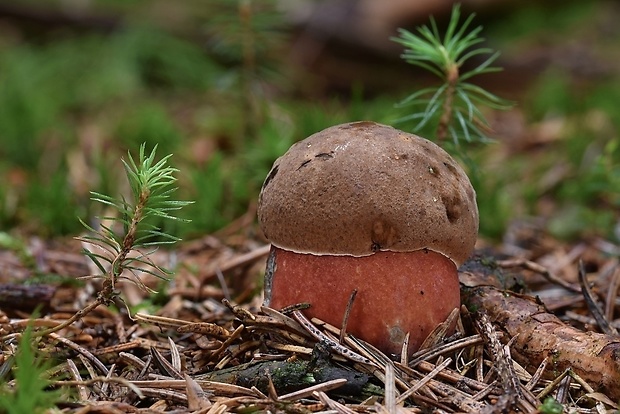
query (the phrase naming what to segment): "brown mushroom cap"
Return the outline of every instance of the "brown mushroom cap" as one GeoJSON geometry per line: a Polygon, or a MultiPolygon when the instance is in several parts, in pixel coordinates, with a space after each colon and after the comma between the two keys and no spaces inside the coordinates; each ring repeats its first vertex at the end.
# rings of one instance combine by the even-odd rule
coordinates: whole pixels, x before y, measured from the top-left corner
{"type": "Polygon", "coordinates": [[[366,256],[378,251],[408,252],[425,248],[444,254],[460,266],[469,256],[476,242],[478,227],[478,212],[474,191],[466,174],[450,155],[431,141],[390,127],[372,122],[363,121],[334,126],[317,133],[295,144],[275,162],[263,185],[259,199],[258,216],[262,230],[273,245],[289,251],[319,255],[339,255],[366,256]]]}

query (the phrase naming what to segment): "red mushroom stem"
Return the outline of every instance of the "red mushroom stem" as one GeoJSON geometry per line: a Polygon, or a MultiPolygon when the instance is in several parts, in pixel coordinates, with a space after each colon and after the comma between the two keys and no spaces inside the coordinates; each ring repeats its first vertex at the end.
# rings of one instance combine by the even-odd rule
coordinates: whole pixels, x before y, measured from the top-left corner
{"type": "Polygon", "coordinates": [[[416,350],[432,330],[446,319],[452,310],[460,306],[458,273],[454,262],[442,254],[426,249],[409,252],[377,252],[372,255],[363,257],[343,256],[321,256],[319,261],[315,255],[294,253],[274,246],[271,251],[270,263],[278,265],[268,268],[266,304],[276,309],[299,303],[308,303],[312,306],[305,312],[309,317],[317,317],[337,327],[341,326],[351,292],[357,289],[347,326],[347,332],[364,339],[388,353],[400,354],[406,334],[410,332],[409,352],[416,350]]]}

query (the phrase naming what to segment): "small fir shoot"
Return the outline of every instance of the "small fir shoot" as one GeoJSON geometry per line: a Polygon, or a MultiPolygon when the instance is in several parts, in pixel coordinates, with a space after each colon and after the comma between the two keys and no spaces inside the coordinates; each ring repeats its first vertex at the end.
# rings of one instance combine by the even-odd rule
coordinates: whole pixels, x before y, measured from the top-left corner
{"type": "Polygon", "coordinates": [[[115,286],[119,280],[127,280],[152,293],[154,292],[141,281],[140,275],[146,273],[165,280],[173,272],[154,263],[149,257],[159,245],[175,243],[179,238],[162,231],[147,220],[153,218],[159,218],[188,222],[176,216],[172,213],[193,202],[172,200],[171,197],[176,189],[174,175],[178,170],[168,165],[169,155],[156,162],[155,155],[157,147],[147,156],[144,143],[140,148],[138,163],[129,155],[128,161],[122,161],[131,187],[131,201],[124,198],[117,199],[100,193],[92,192],[92,200],[102,203],[117,213],[113,215],[98,217],[101,222],[99,231],[81,220],[80,221],[91,234],[76,238],[94,249],[83,251],[93,262],[101,273],[92,277],[103,278],[102,288],[99,292],[96,299],[63,323],[44,331],[36,332],[41,336],[57,331],[71,324],[101,305],[110,305],[118,295],[115,286]]]}
{"type": "Polygon", "coordinates": [[[484,130],[488,129],[488,125],[478,105],[503,110],[511,108],[511,103],[467,81],[473,77],[478,75],[500,71],[501,68],[491,66],[499,56],[499,52],[494,52],[489,48],[476,46],[485,40],[479,36],[482,26],[468,30],[475,15],[471,14],[460,26],[460,7],[457,3],[453,8],[447,30],[442,38],[434,18],[431,17],[430,26],[419,27],[416,35],[404,29],[399,29],[400,36],[391,40],[403,45],[405,50],[401,57],[408,63],[422,68],[438,76],[443,82],[441,86],[425,88],[410,95],[398,104],[402,107],[409,106],[413,107],[413,113],[398,120],[398,122],[417,121],[413,131],[419,131],[436,122],[436,138],[438,142],[445,142],[450,136],[457,147],[461,138],[468,142],[488,140],[484,130]],[[460,71],[466,61],[480,55],[490,55],[481,64],[466,72],[460,71]]]}
{"type": "Polygon", "coordinates": [[[176,188],[172,186],[176,181],[174,175],[178,170],[167,165],[170,155],[155,163],[156,148],[146,157],[144,144],[140,147],[139,161],[137,164],[130,155],[128,161],[122,160],[131,188],[132,200],[118,199],[92,191],[92,200],[107,205],[117,212],[118,216],[98,217],[102,221],[99,232],[82,221],[83,225],[90,231],[91,235],[83,236],[77,239],[98,248],[97,252],[84,249],[85,254],[92,260],[101,272],[104,279],[104,296],[110,295],[119,279],[128,279],[147,290],[149,289],[140,281],[139,273],[147,273],[160,278],[166,278],[170,271],[152,262],[149,257],[155,247],[159,245],[176,243],[179,238],[161,231],[147,220],[154,217],[172,220],[187,221],[171,214],[192,202],[169,199],[176,188]],[[142,249],[150,249],[130,256],[129,253],[142,249]],[[122,232],[117,230],[113,224],[122,225],[122,232]],[[125,270],[132,275],[131,279],[123,275],[125,270]],[[110,288],[109,292],[105,291],[106,286],[110,288]],[[111,223],[107,225],[102,222],[111,223]]]}

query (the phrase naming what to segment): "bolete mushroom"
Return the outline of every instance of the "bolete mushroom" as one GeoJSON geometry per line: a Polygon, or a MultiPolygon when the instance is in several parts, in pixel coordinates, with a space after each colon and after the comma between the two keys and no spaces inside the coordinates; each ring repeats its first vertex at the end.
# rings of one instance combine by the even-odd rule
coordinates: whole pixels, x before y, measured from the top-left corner
{"type": "Polygon", "coordinates": [[[277,308],[299,303],[311,303],[306,314],[340,327],[352,292],[357,290],[346,329],[350,333],[374,345],[388,354],[400,354],[406,334],[410,333],[409,352],[416,351],[429,333],[460,305],[459,285],[457,269],[471,254],[477,238],[478,214],[474,191],[466,174],[450,155],[431,141],[381,124],[364,121],[330,127],[295,144],[275,162],[262,187],[259,199],[258,216],[261,228],[272,245],[265,278],[265,305],[277,308]]]}

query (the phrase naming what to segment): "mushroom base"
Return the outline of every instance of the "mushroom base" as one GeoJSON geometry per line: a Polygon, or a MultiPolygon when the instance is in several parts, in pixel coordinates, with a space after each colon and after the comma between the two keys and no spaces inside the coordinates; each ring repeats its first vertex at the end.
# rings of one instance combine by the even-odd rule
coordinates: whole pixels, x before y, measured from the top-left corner
{"type": "Polygon", "coordinates": [[[342,326],[343,318],[351,293],[357,289],[346,328],[348,332],[372,344],[386,353],[400,355],[406,334],[410,333],[408,353],[415,352],[433,329],[446,320],[451,311],[460,306],[460,292],[457,268],[451,260],[441,254],[428,250],[420,250],[412,252],[377,252],[370,256],[361,257],[343,256],[317,256],[309,254],[300,254],[272,247],[266,274],[265,305],[278,309],[298,303],[308,303],[312,306],[303,312],[310,317],[316,317],[338,327],[342,326]]]}

